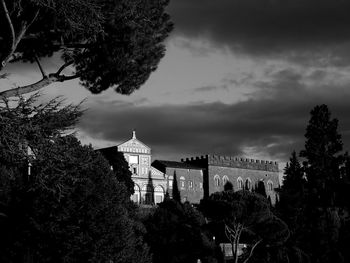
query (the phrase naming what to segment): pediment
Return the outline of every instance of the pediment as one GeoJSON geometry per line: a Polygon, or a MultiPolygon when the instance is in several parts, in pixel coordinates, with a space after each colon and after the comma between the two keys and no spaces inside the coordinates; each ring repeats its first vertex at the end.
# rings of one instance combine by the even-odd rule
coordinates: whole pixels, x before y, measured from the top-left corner
{"type": "Polygon", "coordinates": [[[128,151],[123,149],[129,148],[136,149],[142,149],[149,150],[150,152],[150,147],[149,147],[143,143],[136,139],[131,139],[119,145],[118,146],[118,150],[121,151],[128,151]]]}

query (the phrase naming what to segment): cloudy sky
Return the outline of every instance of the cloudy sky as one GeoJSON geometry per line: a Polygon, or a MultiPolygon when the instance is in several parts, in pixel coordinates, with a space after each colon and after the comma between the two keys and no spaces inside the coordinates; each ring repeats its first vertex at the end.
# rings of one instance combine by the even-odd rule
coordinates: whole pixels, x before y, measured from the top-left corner
{"type": "MultiPolygon", "coordinates": [[[[44,91],[45,96],[65,95],[69,101],[77,102],[85,98],[84,107],[88,109],[78,126],[78,135],[83,143],[90,143],[97,148],[115,145],[130,138],[132,129],[136,129],[138,138],[152,148],[154,159],[165,159],[178,160],[183,157],[195,156],[211,153],[285,162],[293,149],[298,151],[303,147],[305,130],[311,109],[318,104],[328,104],[334,117],[339,118],[345,149],[350,149],[350,119],[348,114],[350,109],[350,1],[342,0],[172,0],[168,10],[175,24],[175,29],[167,43],[167,52],[158,69],[140,90],[129,96],[117,95],[112,89],[99,95],[91,95],[75,81],[52,85],[44,91]]],[[[41,77],[17,66],[17,74],[9,82],[14,85],[20,85],[22,81],[35,80],[41,77]]],[[[50,61],[45,61],[47,67],[53,66],[50,61]]]]}

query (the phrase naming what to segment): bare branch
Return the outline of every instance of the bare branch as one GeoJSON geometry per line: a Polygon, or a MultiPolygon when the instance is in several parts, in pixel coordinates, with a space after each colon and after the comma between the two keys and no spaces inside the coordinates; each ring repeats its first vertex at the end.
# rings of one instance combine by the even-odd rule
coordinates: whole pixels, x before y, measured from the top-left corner
{"type": "Polygon", "coordinates": [[[44,70],[43,69],[38,57],[36,56],[38,55],[35,55],[35,59],[37,63],[41,73],[44,79],[45,78],[47,77],[47,76],[44,70]]]}
{"type": "Polygon", "coordinates": [[[79,78],[81,76],[78,74],[74,74],[76,75],[65,76],[67,75],[61,75],[57,76],[58,81],[57,79],[57,81],[62,82],[75,79],[79,78]]]}
{"type": "Polygon", "coordinates": [[[39,9],[35,12],[33,17],[29,22],[25,21],[22,21],[21,26],[17,33],[16,32],[6,5],[5,0],[1,0],[1,7],[5,13],[5,17],[10,31],[10,44],[9,49],[5,55],[1,58],[2,62],[1,60],[0,70],[5,67],[9,60],[13,58],[13,54],[16,50],[17,46],[24,36],[29,26],[34,22],[37,17],[39,13],[39,9]]]}
{"type": "Polygon", "coordinates": [[[260,240],[256,242],[250,251],[250,252],[249,256],[245,259],[243,263],[247,263],[252,256],[255,249],[260,242],[261,244],[262,239],[260,239],[260,240]]]}
{"type": "Polygon", "coordinates": [[[15,38],[14,50],[14,52],[17,47],[19,43],[23,38],[27,30],[30,26],[36,19],[38,17],[39,13],[40,10],[38,9],[35,13],[33,17],[29,22],[25,21],[22,22],[21,27],[15,38]]]}
{"type": "Polygon", "coordinates": [[[53,82],[55,81],[52,78],[48,77],[46,77],[35,83],[29,85],[16,88],[0,92],[0,97],[5,98],[22,95],[28,93],[39,90],[40,89],[47,86],[53,82]]]}
{"type": "Polygon", "coordinates": [[[71,60],[67,62],[61,66],[55,74],[58,75],[67,67],[73,64],[73,62],[75,61],[71,60]]]}
{"type": "Polygon", "coordinates": [[[6,64],[11,55],[12,55],[14,46],[15,46],[15,32],[13,24],[8,10],[6,5],[5,0],[1,0],[1,8],[4,12],[5,13],[5,17],[9,31],[10,31],[10,46],[8,52],[8,54],[3,57],[1,63],[1,68],[5,67],[6,64]]]}

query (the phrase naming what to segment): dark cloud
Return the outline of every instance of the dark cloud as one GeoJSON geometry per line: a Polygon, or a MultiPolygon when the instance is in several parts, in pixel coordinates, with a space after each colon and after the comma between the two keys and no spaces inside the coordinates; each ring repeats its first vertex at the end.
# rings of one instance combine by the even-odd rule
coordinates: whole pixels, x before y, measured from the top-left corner
{"type": "MultiPolygon", "coordinates": [[[[311,109],[318,103],[327,103],[332,111],[334,117],[340,118],[340,131],[344,132],[343,137],[346,147],[350,146],[350,122],[347,117],[350,107],[346,101],[350,98],[348,93],[345,98],[343,94],[337,95],[331,92],[321,100],[316,95],[308,96],[307,91],[300,89],[299,93],[292,97],[284,97],[283,93],[275,94],[278,98],[252,99],[232,105],[228,105],[220,103],[199,103],[195,105],[175,106],[136,106],[132,104],[91,104],[91,110],[86,113],[79,126],[86,134],[97,138],[120,142],[129,138],[132,129],[136,127],[138,138],[153,148],[153,153],[156,158],[162,158],[179,159],[183,157],[211,153],[241,156],[245,147],[252,147],[253,152],[264,153],[274,159],[287,160],[292,150],[301,150],[304,141],[303,137],[311,109]]],[[[281,72],[276,75],[287,74],[286,72],[281,72]]],[[[252,158],[256,156],[246,156],[252,158]]]]}
{"type": "Polygon", "coordinates": [[[210,92],[220,90],[228,90],[228,86],[226,85],[222,85],[216,86],[212,85],[208,85],[208,86],[199,87],[194,89],[193,91],[194,93],[201,92],[199,93],[204,92],[210,92]]]}
{"type": "Polygon", "coordinates": [[[177,34],[195,38],[207,38],[219,45],[227,45],[237,51],[253,55],[263,56],[276,55],[288,58],[300,63],[304,62],[322,64],[332,64],[340,66],[348,65],[350,58],[348,51],[350,47],[350,1],[346,0],[222,0],[218,1],[206,0],[175,0],[170,3],[169,11],[173,18],[177,34]]]}

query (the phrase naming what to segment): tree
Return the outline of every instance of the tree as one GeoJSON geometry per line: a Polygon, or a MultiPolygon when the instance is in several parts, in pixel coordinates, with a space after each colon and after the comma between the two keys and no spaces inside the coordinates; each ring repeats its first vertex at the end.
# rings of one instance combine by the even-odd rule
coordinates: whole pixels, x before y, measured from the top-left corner
{"type": "Polygon", "coordinates": [[[10,62],[36,62],[43,78],[35,83],[1,92],[0,96],[9,97],[38,90],[54,82],[61,82],[79,78],[82,84],[93,93],[98,93],[114,86],[117,93],[130,94],[141,86],[156,68],[165,51],[164,40],[172,30],[173,26],[165,9],[168,4],[169,0],[151,0],[147,1],[139,0],[122,0],[116,1],[110,0],[0,0],[0,17],[3,28],[0,33],[0,72],[10,62]],[[40,58],[50,56],[58,51],[63,61],[62,66],[55,72],[47,73],[40,63],[40,58]],[[64,72],[69,70],[73,72],[69,75],[64,72]]]}
{"type": "Polygon", "coordinates": [[[119,150],[115,147],[108,147],[110,148],[106,148],[98,150],[108,162],[110,165],[113,172],[118,180],[119,181],[125,184],[125,186],[126,186],[130,196],[134,194],[134,183],[131,177],[132,174],[129,168],[129,166],[125,159],[124,155],[120,152],[117,151],[119,150]]]}
{"type": "Polygon", "coordinates": [[[177,202],[181,203],[181,197],[180,192],[178,186],[176,172],[174,172],[173,184],[172,189],[172,196],[173,200],[177,201],[177,202]]]}
{"type": "Polygon", "coordinates": [[[307,180],[306,186],[307,192],[307,197],[304,201],[305,207],[303,216],[306,220],[302,229],[303,235],[300,241],[311,256],[313,262],[342,262],[342,257],[339,250],[338,243],[341,225],[339,212],[340,196],[339,192],[341,181],[341,168],[343,165],[344,157],[342,153],[342,143],[341,136],[338,132],[338,119],[331,119],[331,113],[326,105],[317,105],[311,112],[311,117],[308,124],[305,135],[306,139],[305,145],[305,149],[300,152],[300,156],[305,158],[303,167],[307,180]]]}
{"type": "Polygon", "coordinates": [[[89,146],[84,146],[72,135],[62,135],[62,131],[74,124],[81,113],[77,107],[68,106],[62,107],[61,102],[56,100],[44,105],[35,104],[35,99],[31,97],[28,101],[21,100],[14,109],[7,105],[0,107],[0,157],[0,200],[2,212],[6,217],[0,221],[1,234],[0,241],[0,261],[5,262],[75,262],[79,261],[90,262],[150,262],[148,248],[144,243],[142,237],[144,231],[143,226],[137,219],[125,185],[119,182],[103,157],[89,146]]]}
{"type": "Polygon", "coordinates": [[[278,212],[281,217],[288,225],[291,231],[292,235],[300,231],[296,230],[301,226],[303,218],[303,212],[305,199],[306,195],[305,191],[305,186],[306,182],[303,169],[302,168],[295,151],[293,151],[289,161],[286,165],[284,172],[283,182],[282,186],[280,190],[280,201],[276,208],[278,212]]]}
{"type": "Polygon", "coordinates": [[[264,182],[263,181],[259,181],[256,186],[255,191],[255,193],[257,193],[261,195],[266,198],[267,198],[267,196],[264,182]]]}
{"type": "Polygon", "coordinates": [[[205,222],[205,218],[187,202],[182,204],[173,199],[169,199],[159,204],[160,205],[156,210],[145,222],[147,230],[146,240],[150,247],[154,263],[160,263],[167,262],[172,263],[191,262],[196,263],[198,258],[203,262],[216,262],[214,258],[214,253],[215,245],[203,230],[205,222]]]}
{"type": "Polygon", "coordinates": [[[304,176],[304,172],[298,159],[297,155],[295,151],[293,151],[291,156],[290,159],[289,163],[287,163],[284,171],[285,177],[284,175],[283,180],[282,189],[285,190],[297,192],[301,192],[304,190],[306,181],[304,176]]]}
{"type": "Polygon", "coordinates": [[[224,191],[233,191],[233,184],[229,181],[227,181],[224,186],[224,191]]]}
{"type": "Polygon", "coordinates": [[[254,257],[254,252],[258,246],[267,246],[283,244],[289,237],[289,231],[287,226],[284,222],[273,215],[270,210],[270,206],[266,198],[258,194],[248,191],[241,191],[235,192],[231,191],[215,192],[206,200],[201,200],[201,211],[214,223],[218,226],[216,234],[224,244],[227,239],[231,243],[234,262],[247,262],[254,257]],[[241,253],[239,248],[242,243],[247,244],[247,248],[241,253]],[[219,233],[225,230],[226,239],[219,233]],[[274,231],[269,231],[269,229],[274,229],[274,231]]]}
{"type": "Polygon", "coordinates": [[[300,156],[306,158],[304,164],[308,185],[310,192],[310,196],[317,206],[326,206],[334,204],[336,201],[336,193],[340,177],[340,168],[343,162],[343,156],[341,153],[343,144],[342,143],[341,136],[338,132],[338,119],[331,119],[331,113],[326,105],[321,105],[315,107],[311,112],[311,117],[307,127],[305,136],[306,138],[305,149],[300,152],[300,156]]]}
{"type": "MultiPolygon", "coordinates": [[[[339,122],[335,119],[331,119],[331,113],[326,105],[318,105],[311,112],[311,117],[307,127],[305,137],[306,137],[305,148],[300,152],[300,156],[304,158],[302,168],[294,151],[285,171],[284,183],[280,193],[280,203],[277,210],[280,216],[287,222],[290,227],[292,235],[289,241],[290,247],[300,247],[308,256],[311,262],[344,262],[339,244],[341,233],[342,224],[340,209],[343,205],[341,198],[343,191],[341,179],[344,156],[341,152],[342,150],[342,144],[341,137],[337,130],[339,122]]],[[[345,233],[347,229],[343,227],[345,233]]]]}

